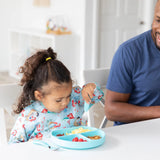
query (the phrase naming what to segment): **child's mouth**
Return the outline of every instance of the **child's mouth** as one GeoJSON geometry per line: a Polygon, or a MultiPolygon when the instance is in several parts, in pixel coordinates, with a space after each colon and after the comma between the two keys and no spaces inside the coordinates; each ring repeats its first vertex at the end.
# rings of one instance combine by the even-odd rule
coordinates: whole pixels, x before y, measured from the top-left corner
{"type": "Polygon", "coordinates": [[[62,109],[59,110],[62,111],[66,108],[62,108],[62,109]]]}

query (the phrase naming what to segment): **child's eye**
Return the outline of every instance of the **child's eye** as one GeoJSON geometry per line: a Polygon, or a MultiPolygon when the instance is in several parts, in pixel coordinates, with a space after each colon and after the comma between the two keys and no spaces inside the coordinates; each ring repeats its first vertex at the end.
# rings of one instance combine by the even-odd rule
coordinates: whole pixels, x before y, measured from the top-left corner
{"type": "Polygon", "coordinates": [[[57,103],[61,102],[63,100],[56,100],[57,103]]]}

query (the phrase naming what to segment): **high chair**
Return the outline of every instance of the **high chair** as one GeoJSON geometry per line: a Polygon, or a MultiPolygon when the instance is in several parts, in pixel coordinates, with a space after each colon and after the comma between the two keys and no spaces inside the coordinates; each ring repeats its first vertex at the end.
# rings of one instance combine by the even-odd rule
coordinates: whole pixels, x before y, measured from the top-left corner
{"type": "Polygon", "coordinates": [[[12,110],[12,106],[16,101],[20,93],[21,89],[21,88],[17,83],[11,84],[1,84],[0,87],[0,145],[2,144],[6,144],[7,142],[7,132],[5,117],[5,111],[9,113],[11,115],[12,110]]]}
{"type": "MultiPolygon", "coordinates": [[[[99,84],[102,90],[103,90],[104,92],[105,88],[109,74],[110,69],[108,68],[101,68],[97,69],[92,69],[84,70],[83,73],[84,79],[84,83],[91,83],[91,82],[99,84]]],[[[88,126],[94,127],[95,125],[95,123],[93,110],[92,108],[90,109],[89,110],[87,114],[88,114],[88,126]]],[[[101,123],[98,128],[103,128],[105,127],[107,123],[107,119],[105,115],[101,123]]],[[[103,108],[104,108],[105,101],[104,98],[98,103],[100,103],[103,108]]]]}

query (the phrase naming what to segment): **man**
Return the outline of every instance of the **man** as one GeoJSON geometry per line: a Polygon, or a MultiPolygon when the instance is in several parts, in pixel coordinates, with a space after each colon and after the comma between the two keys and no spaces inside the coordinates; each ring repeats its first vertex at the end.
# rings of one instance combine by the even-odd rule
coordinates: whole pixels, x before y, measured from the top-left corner
{"type": "Polygon", "coordinates": [[[115,121],[115,125],[117,125],[145,120],[156,118],[160,118],[160,0],[158,0],[155,7],[154,17],[152,25],[152,29],[127,41],[120,46],[114,56],[111,67],[109,78],[107,84],[107,88],[105,100],[105,114],[109,120],[115,121]]]}

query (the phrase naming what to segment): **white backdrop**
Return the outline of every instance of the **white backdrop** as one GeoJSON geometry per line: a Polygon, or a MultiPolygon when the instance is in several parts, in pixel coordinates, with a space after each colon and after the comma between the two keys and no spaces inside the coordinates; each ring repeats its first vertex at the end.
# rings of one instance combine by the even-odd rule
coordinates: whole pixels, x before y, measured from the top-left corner
{"type": "Polygon", "coordinates": [[[1,18],[0,37],[0,71],[8,71],[9,61],[8,46],[9,48],[8,35],[8,29],[13,27],[32,28],[42,29],[45,30],[46,28],[46,21],[49,17],[54,16],[61,15],[67,17],[68,20],[70,25],[73,32],[81,36],[80,38],[82,39],[84,32],[84,24],[85,4],[85,0],[51,0],[51,6],[49,7],[36,7],[31,4],[33,4],[33,0],[0,0],[0,20],[1,18]]]}

